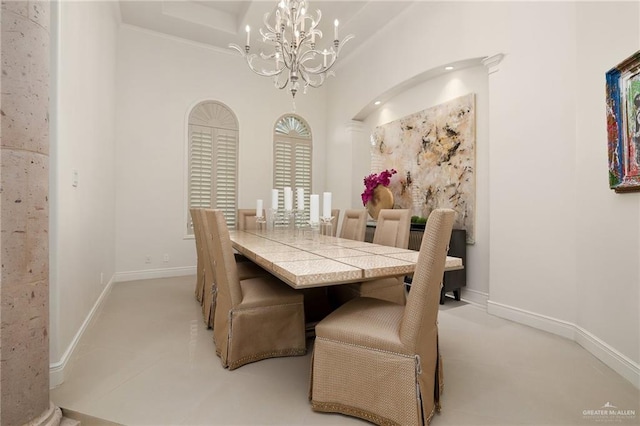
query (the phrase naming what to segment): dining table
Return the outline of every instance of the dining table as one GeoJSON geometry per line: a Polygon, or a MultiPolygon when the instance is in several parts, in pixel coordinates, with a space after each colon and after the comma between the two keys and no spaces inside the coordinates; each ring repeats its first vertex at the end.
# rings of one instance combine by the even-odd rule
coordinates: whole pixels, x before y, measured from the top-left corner
{"type": "MultiPolygon", "coordinates": [[[[314,232],[293,231],[289,229],[272,229],[268,230],[230,230],[231,243],[235,250],[282,280],[295,289],[301,289],[337,285],[389,277],[397,277],[410,275],[414,272],[419,255],[418,251],[335,237],[314,232]]],[[[461,258],[446,256],[445,272],[464,268],[461,258]]]]}

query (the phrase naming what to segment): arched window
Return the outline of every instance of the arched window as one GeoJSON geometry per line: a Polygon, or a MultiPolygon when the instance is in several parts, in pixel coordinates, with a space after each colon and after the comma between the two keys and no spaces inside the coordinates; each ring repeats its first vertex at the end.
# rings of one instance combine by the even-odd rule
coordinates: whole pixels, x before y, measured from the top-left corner
{"type": "MultiPolygon", "coordinates": [[[[274,130],[274,178],[273,187],[282,191],[284,187],[291,187],[295,195],[297,188],[304,188],[305,196],[305,212],[309,207],[309,197],[312,186],[312,135],[309,126],[301,117],[294,115],[285,115],[276,122],[274,130]]],[[[279,198],[279,208],[284,208],[283,197],[279,198]]]]}
{"type": "MultiPolygon", "coordinates": [[[[190,113],[188,123],[189,152],[188,197],[188,208],[215,208],[223,210],[229,227],[234,229],[236,220],[238,170],[238,122],[235,115],[227,106],[215,101],[204,101],[195,106],[190,113]]],[[[187,233],[193,235],[193,229],[190,215],[188,215],[187,233]]]]}

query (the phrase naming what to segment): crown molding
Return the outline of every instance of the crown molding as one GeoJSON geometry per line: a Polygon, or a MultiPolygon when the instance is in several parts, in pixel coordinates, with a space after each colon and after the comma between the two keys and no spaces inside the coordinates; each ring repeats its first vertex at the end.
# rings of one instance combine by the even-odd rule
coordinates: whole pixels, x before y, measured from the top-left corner
{"type": "Polygon", "coordinates": [[[501,63],[505,56],[503,53],[499,53],[488,57],[482,60],[482,64],[488,69],[488,73],[491,74],[496,72],[499,71],[499,64],[501,63]]]}

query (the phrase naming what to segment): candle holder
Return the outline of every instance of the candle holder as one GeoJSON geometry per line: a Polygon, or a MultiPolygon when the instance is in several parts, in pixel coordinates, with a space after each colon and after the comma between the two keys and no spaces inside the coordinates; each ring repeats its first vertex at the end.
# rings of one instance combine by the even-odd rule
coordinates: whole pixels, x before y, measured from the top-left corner
{"type": "Polygon", "coordinates": [[[296,233],[295,231],[296,236],[301,237],[303,236],[304,230],[304,229],[307,225],[308,224],[304,222],[304,209],[299,209],[294,212],[295,220],[295,225],[296,233]]]}
{"type": "Polygon", "coordinates": [[[265,216],[256,216],[255,221],[256,219],[256,230],[261,231],[265,231],[266,229],[266,221],[267,223],[265,216]]]}
{"type": "Polygon", "coordinates": [[[311,237],[313,241],[318,240],[318,238],[320,234],[320,222],[316,222],[310,221],[309,224],[311,233],[311,237]]]}
{"type": "Polygon", "coordinates": [[[276,229],[278,220],[279,212],[281,212],[277,209],[269,208],[271,209],[266,209],[267,216],[266,220],[266,224],[267,230],[272,231],[276,229]]]}
{"type": "Polygon", "coordinates": [[[292,234],[290,235],[295,235],[296,222],[295,217],[295,211],[293,210],[286,210],[284,211],[283,212],[283,224],[286,229],[292,234]]]}

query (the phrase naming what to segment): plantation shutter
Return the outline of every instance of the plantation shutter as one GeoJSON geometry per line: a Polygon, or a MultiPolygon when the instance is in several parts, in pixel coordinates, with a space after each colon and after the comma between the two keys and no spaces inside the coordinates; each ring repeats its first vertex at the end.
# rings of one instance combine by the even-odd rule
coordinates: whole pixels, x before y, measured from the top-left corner
{"type": "Polygon", "coordinates": [[[214,101],[206,101],[196,106],[189,115],[188,150],[188,195],[187,218],[187,235],[193,235],[193,225],[188,209],[193,208],[214,208],[221,209],[224,213],[229,228],[236,228],[238,166],[238,130],[237,121],[231,110],[222,104],[214,101]]]}
{"type": "MultiPolygon", "coordinates": [[[[293,148],[289,142],[280,140],[275,142],[275,154],[274,177],[274,188],[279,189],[282,194],[283,188],[288,186],[293,188],[294,187],[292,178],[295,164],[293,148]]],[[[283,196],[279,197],[279,209],[283,209],[284,205],[283,196]]]]}
{"type": "Polygon", "coordinates": [[[213,135],[212,129],[200,126],[191,126],[190,133],[190,138],[189,163],[190,167],[189,174],[189,206],[193,208],[210,208],[212,197],[211,191],[212,183],[213,135]]]}
{"type": "Polygon", "coordinates": [[[214,192],[215,208],[223,210],[227,222],[228,228],[235,229],[236,224],[237,186],[237,172],[236,174],[238,160],[237,149],[237,131],[222,129],[216,129],[216,138],[214,162],[214,169],[216,172],[214,178],[214,192]]]}
{"type": "MultiPolygon", "coordinates": [[[[276,123],[274,138],[274,188],[280,189],[279,206],[280,210],[284,208],[283,188],[288,186],[292,188],[295,196],[297,188],[304,188],[305,198],[305,211],[302,220],[308,220],[309,198],[312,186],[312,144],[311,133],[308,127],[300,117],[290,115],[282,118],[276,123]]],[[[294,208],[297,208],[297,201],[294,197],[294,208]]]]}
{"type": "Polygon", "coordinates": [[[295,143],[295,181],[294,186],[304,188],[305,196],[305,211],[301,218],[305,223],[309,221],[310,217],[309,216],[309,196],[311,193],[311,163],[311,154],[312,152],[311,141],[299,141],[295,143]]]}

